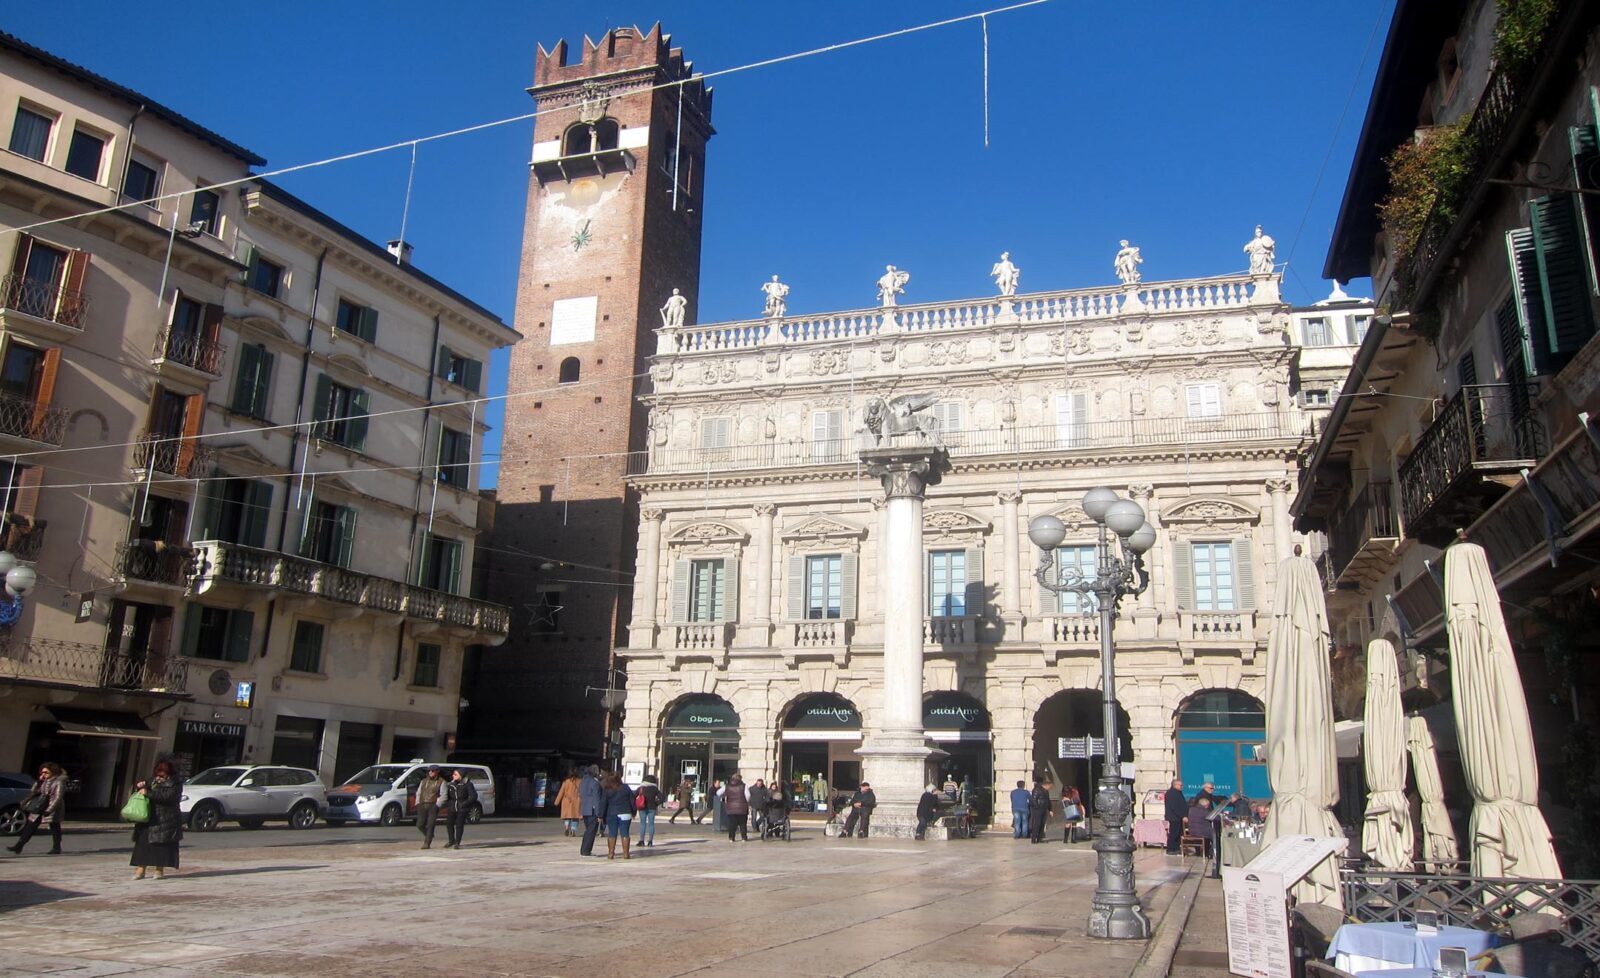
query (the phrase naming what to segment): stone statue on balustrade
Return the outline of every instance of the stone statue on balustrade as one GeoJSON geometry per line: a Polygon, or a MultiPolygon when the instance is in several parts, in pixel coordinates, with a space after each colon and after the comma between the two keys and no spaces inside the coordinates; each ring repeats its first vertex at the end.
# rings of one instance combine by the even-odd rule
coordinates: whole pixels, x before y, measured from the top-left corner
{"type": "Polygon", "coordinates": [[[866,402],[863,417],[863,427],[858,433],[859,448],[885,448],[897,445],[921,445],[943,447],[936,419],[926,411],[938,401],[938,395],[931,393],[901,395],[887,400],[874,396],[866,402]]]}
{"type": "Polygon", "coordinates": [[[1003,252],[998,263],[994,264],[990,273],[1002,297],[1010,297],[1015,295],[1020,277],[1020,269],[1009,260],[1009,252],[1003,252]]]}
{"type": "Polygon", "coordinates": [[[786,298],[790,291],[790,286],[780,282],[778,275],[773,275],[770,281],[761,285],[761,291],[766,295],[764,314],[766,318],[783,318],[786,314],[786,298]]]}
{"type": "Polygon", "coordinates": [[[687,306],[687,299],[681,295],[679,289],[673,288],[671,296],[660,310],[663,328],[675,329],[683,327],[687,306]]]}
{"type": "Polygon", "coordinates": [[[1121,248],[1114,258],[1114,271],[1123,284],[1131,286],[1137,284],[1141,281],[1141,274],[1138,267],[1143,261],[1140,249],[1130,245],[1127,239],[1120,240],[1121,248]]]}
{"type": "Polygon", "coordinates": [[[1275,257],[1275,242],[1273,238],[1264,234],[1262,226],[1256,225],[1254,237],[1244,246],[1243,251],[1249,255],[1249,271],[1252,276],[1271,275],[1274,269],[1275,257]]]}
{"type": "Polygon", "coordinates": [[[910,272],[898,269],[891,264],[886,266],[886,273],[878,279],[876,284],[881,305],[885,308],[891,308],[897,306],[897,296],[903,294],[905,285],[910,281],[910,272]]]}

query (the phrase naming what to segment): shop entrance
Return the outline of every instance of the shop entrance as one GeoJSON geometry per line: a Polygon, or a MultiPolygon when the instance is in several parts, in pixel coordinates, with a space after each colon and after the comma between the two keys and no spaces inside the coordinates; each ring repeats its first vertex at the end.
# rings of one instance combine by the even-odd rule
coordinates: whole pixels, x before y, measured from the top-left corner
{"type": "Polygon", "coordinates": [[[940,777],[943,784],[954,784],[960,800],[972,806],[979,822],[990,823],[994,809],[994,777],[991,720],[986,708],[974,697],[958,692],[944,691],[930,694],[925,700],[924,727],[927,736],[949,755],[940,764],[940,777]]]}
{"type": "Polygon", "coordinates": [[[1253,697],[1236,690],[1219,689],[1202,691],[1189,698],[1179,709],[1175,718],[1178,773],[1188,791],[1193,792],[1206,782],[1212,782],[1216,795],[1228,795],[1237,791],[1252,799],[1268,799],[1271,793],[1266,764],[1255,757],[1255,746],[1265,743],[1265,718],[1263,705],[1253,697]]]}
{"type": "Polygon", "coordinates": [[[242,757],[245,733],[245,725],[220,722],[184,719],[180,721],[174,745],[173,758],[179,769],[180,776],[186,779],[194,774],[212,767],[238,764],[242,757]]]}
{"type": "MultiPolygon", "coordinates": [[[[1101,692],[1091,689],[1061,690],[1044,701],[1034,717],[1033,776],[1048,775],[1055,785],[1052,795],[1058,798],[1061,787],[1066,784],[1076,785],[1083,799],[1094,798],[1095,781],[1101,776],[1103,759],[1098,757],[1087,760],[1059,759],[1059,738],[1089,736],[1103,739],[1104,731],[1101,692]]],[[[1118,703],[1116,708],[1121,762],[1132,762],[1134,758],[1131,741],[1129,717],[1118,703]]]]}
{"type": "Polygon", "coordinates": [[[800,697],[783,716],[779,732],[781,751],[779,765],[781,778],[788,784],[796,811],[826,813],[839,794],[858,790],[861,777],[861,763],[856,751],[862,740],[860,713],[848,699],[833,693],[819,693],[800,697]]]}
{"type": "Polygon", "coordinates": [[[698,694],[684,699],[665,713],[661,735],[662,751],[660,770],[664,791],[681,780],[689,780],[694,786],[694,805],[698,809],[705,807],[705,791],[712,781],[725,781],[738,771],[739,751],[739,717],[733,706],[721,697],[707,694],[698,694]]]}

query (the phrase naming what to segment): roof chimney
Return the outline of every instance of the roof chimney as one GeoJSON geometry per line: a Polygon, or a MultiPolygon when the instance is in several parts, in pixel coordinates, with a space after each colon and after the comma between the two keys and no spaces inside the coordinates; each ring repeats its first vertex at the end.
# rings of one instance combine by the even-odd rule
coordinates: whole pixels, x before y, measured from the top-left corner
{"type": "Polygon", "coordinates": [[[397,259],[397,264],[411,265],[413,246],[402,239],[395,239],[387,242],[387,252],[397,259]]]}

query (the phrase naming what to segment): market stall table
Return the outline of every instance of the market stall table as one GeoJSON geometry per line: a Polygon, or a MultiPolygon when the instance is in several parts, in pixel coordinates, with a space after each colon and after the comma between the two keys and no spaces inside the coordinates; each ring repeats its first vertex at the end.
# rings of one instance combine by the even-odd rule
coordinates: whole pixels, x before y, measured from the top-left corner
{"type": "Polygon", "coordinates": [[[1421,934],[1414,923],[1381,922],[1342,925],[1335,933],[1328,950],[1328,957],[1338,968],[1353,973],[1416,968],[1425,969],[1430,975],[1437,962],[1439,949],[1443,947],[1464,947],[1469,961],[1494,946],[1494,935],[1487,932],[1449,925],[1439,926],[1433,933],[1421,934]]]}

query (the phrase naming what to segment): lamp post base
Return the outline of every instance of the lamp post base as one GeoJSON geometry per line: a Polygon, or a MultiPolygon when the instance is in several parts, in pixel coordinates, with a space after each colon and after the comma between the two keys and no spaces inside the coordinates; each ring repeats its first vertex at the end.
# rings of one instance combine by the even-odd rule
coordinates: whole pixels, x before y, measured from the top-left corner
{"type": "Polygon", "coordinates": [[[1092,844],[1097,856],[1097,888],[1092,897],[1088,931],[1090,937],[1124,940],[1148,940],[1152,932],[1152,925],[1140,901],[1134,884],[1133,857],[1136,846],[1127,832],[1133,804],[1118,778],[1102,779],[1095,801],[1097,811],[1105,828],[1092,844]]]}

